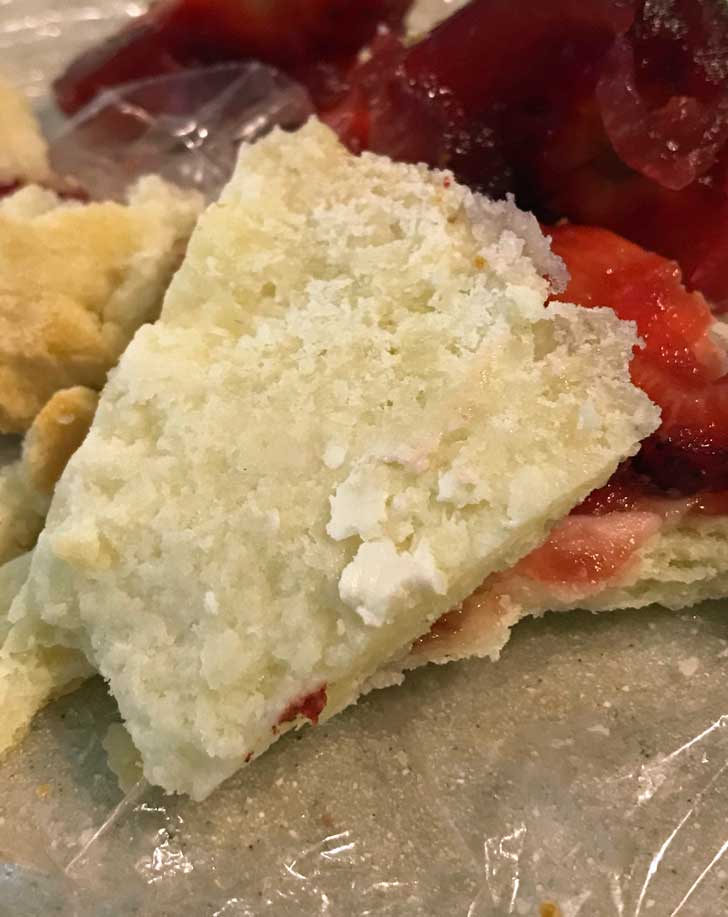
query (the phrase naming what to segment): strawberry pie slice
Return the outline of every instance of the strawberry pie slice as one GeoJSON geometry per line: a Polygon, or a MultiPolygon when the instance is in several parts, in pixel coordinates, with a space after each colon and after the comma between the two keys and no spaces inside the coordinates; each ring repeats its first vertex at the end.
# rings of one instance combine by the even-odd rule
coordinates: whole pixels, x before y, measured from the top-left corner
{"type": "MultiPolygon", "coordinates": [[[[290,24],[275,1],[264,9],[246,0],[165,0],[110,42],[82,56],[56,84],[61,105],[71,111],[111,82],[220,59],[256,57],[294,74],[307,86],[321,115],[353,151],[368,149],[394,158],[450,167],[463,183],[497,197],[509,192],[552,228],[554,251],[564,259],[572,277],[563,298],[586,307],[609,306],[622,318],[635,321],[645,346],[632,357],[632,378],[662,410],[662,425],[610,480],[555,527],[548,541],[508,572],[493,575],[463,605],[441,618],[413,649],[413,662],[473,654],[497,655],[512,622],[524,614],[573,607],[603,609],[659,603],[678,608],[728,593],[728,388],[724,325],[716,316],[728,306],[728,20],[725,4],[712,0],[473,0],[417,43],[406,43],[398,34],[408,2],[377,2],[344,23],[325,0],[307,5],[293,44],[290,24]],[[205,34],[179,28],[206,10],[205,34]],[[369,41],[367,54],[355,53],[369,41]]],[[[600,418],[584,410],[585,429],[600,418]]]]}
{"type": "Polygon", "coordinates": [[[631,377],[662,408],[662,425],[609,483],[558,525],[547,544],[481,590],[464,607],[439,623],[420,647],[441,647],[491,608],[623,607],[658,601],[676,608],[727,592],[728,552],[723,549],[728,499],[728,389],[723,324],[714,317],[728,305],[728,52],[728,10],[717,0],[472,0],[422,39],[410,44],[399,37],[407,2],[384,0],[369,5],[343,4],[358,15],[336,18],[336,5],[324,0],[306,6],[292,43],[292,24],[275,1],[264,8],[246,0],[163,0],[132,27],[78,59],[57,82],[58,99],[70,111],[113,81],[232,57],[257,57],[296,75],[308,88],[320,113],[352,150],[368,149],[401,160],[448,166],[463,183],[497,197],[511,192],[546,223],[571,220],[551,231],[555,249],[572,273],[565,297],[586,307],[606,305],[636,324],[646,346],[634,354],[631,377]],[[205,10],[205,33],[180,29],[205,10]]]}
{"type": "MultiPolygon", "coordinates": [[[[11,676],[59,645],[75,648],[108,679],[151,781],[200,799],[289,727],[330,717],[365,690],[417,665],[475,655],[497,657],[517,619],[551,610],[639,607],[657,602],[674,609],[728,594],[728,369],[720,312],[728,307],[728,15],[718,0],[475,0],[411,46],[396,35],[408,2],[362,4],[310,3],[288,19],[281,2],[166,0],[106,45],[81,57],[57,84],[59,101],[69,112],[112,83],[242,56],[276,65],[306,84],[320,115],[351,151],[381,154],[350,157],[319,124],[291,139],[279,134],[245,152],[233,182],[200,224],[190,254],[171,287],[160,322],[134,337],[86,440],[59,485],[49,520],[32,560],[13,561],[13,592],[28,573],[8,615],[13,624],[3,655],[11,676]],[[472,219],[471,197],[456,181],[496,198],[511,193],[542,220],[571,278],[548,304],[527,289],[532,231],[520,236],[511,225],[460,227],[452,200],[472,219]],[[629,398],[609,375],[610,312],[632,323],[641,341],[621,347],[623,376],[631,352],[629,398]],[[596,470],[585,461],[608,432],[609,448],[596,470]],[[642,393],[662,410],[657,426],[642,393]],[[474,442],[478,462],[459,460],[474,442]],[[403,165],[421,161],[448,173],[403,165]],[[478,299],[487,280],[489,309],[478,299]]],[[[48,686],[23,709],[23,721],[52,692],[48,686]]]]}
{"type": "Polygon", "coordinates": [[[167,291],[160,320],[138,331],[102,394],[91,430],[60,479],[24,585],[8,611],[12,629],[0,656],[0,674],[59,646],[78,649],[107,680],[151,783],[201,799],[290,728],[329,718],[355,700],[379,673],[492,574],[507,569],[543,541],[553,524],[606,480],[658,425],[657,409],[628,377],[637,330],[610,310],[549,301],[563,269],[533,220],[509,202],[490,202],[454,182],[452,175],[370,154],[353,157],[324,125],[313,120],[293,135],[278,130],[242,151],[234,178],[197,224],[184,262],[167,291]]]}

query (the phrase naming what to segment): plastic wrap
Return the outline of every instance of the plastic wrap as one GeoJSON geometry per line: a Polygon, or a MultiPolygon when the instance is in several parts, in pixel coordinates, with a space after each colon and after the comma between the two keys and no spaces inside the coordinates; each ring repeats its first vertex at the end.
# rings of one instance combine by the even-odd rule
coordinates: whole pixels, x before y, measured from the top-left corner
{"type": "MultiPolygon", "coordinates": [[[[610,615],[553,615],[519,625],[498,664],[477,661],[417,671],[399,688],[376,692],[330,723],[287,736],[202,804],[164,795],[140,781],[124,796],[107,762],[104,738],[118,714],[99,680],[44,710],[27,740],[0,762],[0,914],[31,915],[259,915],[504,915],[622,917],[728,914],[728,708],[722,687],[728,656],[728,619],[719,604],[679,614],[654,609],[610,615]]],[[[135,5],[114,3],[48,5],[34,0],[0,1],[0,47],[12,49],[15,71],[38,90],[67,53],[97,36],[135,5]]]]}
{"type": "Polygon", "coordinates": [[[724,611],[716,607],[692,615],[653,611],[597,617],[586,614],[556,615],[519,625],[499,664],[473,662],[417,672],[401,688],[377,692],[329,724],[288,736],[200,805],[138,784],[123,798],[106,763],[101,739],[116,713],[100,682],[92,683],[45,711],[27,741],[0,765],[0,849],[4,855],[0,901],[18,903],[12,914],[47,914],[50,900],[62,915],[303,915],[538,915],[552,901],[564,916],[716,915],[728,912],[725,862],[728,725],[722,687],[728,640],[724,611]]]}
{"type": "Polygon", "coordinates": [[[123,199],[126,188],[137,176],[156,173],[182,187],[199,190],[210,200],[215,200],[232,173],[240,142],[253,142],[276,125],[286,128],[299,127],[313,111],[305,90],[280,73],[255,61],[214,66],[134,82],[106,91],[58,129],[50,147],[51,164],[59,174],[80,176],[85,189],[95,198],[123,199]]]}

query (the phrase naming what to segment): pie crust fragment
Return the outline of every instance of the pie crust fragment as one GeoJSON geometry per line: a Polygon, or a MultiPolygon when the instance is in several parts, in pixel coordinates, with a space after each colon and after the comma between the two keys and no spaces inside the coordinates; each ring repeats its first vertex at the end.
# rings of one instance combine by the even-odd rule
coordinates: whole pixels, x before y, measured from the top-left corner
{"type": "Polygon", "coordinates": [[[164,291],[180,259],[202,203],[197,194],[180,191],[156,177],[142,178],[129,192],[127,205],[110,202],[84,204],[62,199],[54,192],[32,184],[0,200],[0,433],[24,433],[54,392],[77,385],[100,390],[109,371],[140,324],[156,319],[164,291]]]}
{"type": "Polygon", "coordinates": [[[0,75],[0,194],[5,190],[30,182],[43,184],[51,179],[47,145],[27,100],[12,84],[0,75]]]}

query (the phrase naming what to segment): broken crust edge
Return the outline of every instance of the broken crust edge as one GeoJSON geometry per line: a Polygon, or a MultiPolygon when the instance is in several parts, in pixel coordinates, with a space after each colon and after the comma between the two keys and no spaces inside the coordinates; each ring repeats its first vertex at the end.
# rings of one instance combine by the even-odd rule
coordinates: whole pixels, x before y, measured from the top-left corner
{"type": "MultiPolygon", "coordinates": [[[[31,649],[0,654],[0,696],[3,700],[4,715],[0,720],[0,754],[18,742],[27,733],[35,714],[51,701],[73,691],[98,671],[79,650],[37,642],[31,649]],[[15,697],[19,684],[21,688],[20,697],[15,697]],[[13,690],[8,687],[14,678],[13,690]]],[[[510,628],[523,615],[515,606],[499,617],[489,644],[474,650],[471,643],[458,655],[439,658],[419,658],[412,664],[411,657],[403,658],[401,652],[374,674],[358,673],[350,680],[325,686],[327,691],[326,702],[320,716],[320,723],[326,722],[373,690],[402,682],[405,671],[431,661],[444,662],[473,655],[492,655],[494,659],[508,639],[510,628]]],[[[104,743],[110,768],[117,776],[122,787],[132,785],[143,771],[139,752],[132,753],[133,739],[120,734],[122,730],[117,723],[116,734],[108,736],[104,743]]],[[[202,792],[193,793],[188,789],[172,791],[188,793],[196,802],[202,800],[224,780],[265,752],[271,743],[255,743],[244,761],[204,756],[209,770],[209,783],[202,792]]],[[[529,541],[529,549],[544,542],[554,524],[577,502],[613,472],[614,468],[607,468],[598,480],[586,483],[575,493],[564,495],[539,522],[529,541]]],[[[32,556],[31,551],[0,568],[0,581],[7,569],[16,564],[23,571],[14,577],[14,591],[0,587],[0,635],[3,641],[10,626],[1,616],[7,614],[13,599],[25,584],[32,556]]],[[[288,722],[279,722],[273,731],[276,739],[293,729],[297,730],[311,723],[307,716],[298,714],[288,722]]],[[[500,569],[506,569],[529,550],[521,542],[519,546],[502,547],[500,569]]],[[[480,582],[477,577],[468,584],[465,594],[470,595],[480,582]]],[[[149,783],[155,783],[154,774],[143,772],[149,783]]]]}
{"type": "MultiPolygon", "coordinates": [[[[463,623],[463,628],[448,639],[436,640],[390,663],[363,683],[361,697],[373,690],[400,684],[406,671],[431,663],[442,664],[470,657],[487,657],[496,662],[509,637],[511,628],[520,620],[528,616],[538,617],[549,611],[585,610],[606,611],[659,605],[676,611],[703,601],[728,597],[728,519],[694,518],[683,522],[674,530],[660,533],[641,551],[638,565],[633,570],[629,583],[608,587],[590,601],[523,607],[505,598],[491,606],[488,614],[470,615],[463,623]]],[[[0,736],[0,755],[24,737],[36,712],[48,702],[75,689],[93,673],[83,657],[75,651],[66,651],[66,669],[60,656],[54,669],[55,680],[46,673],[39,688],[21,695],[25,705],[3,703],[4,714],[0,736]],[[8,709],[14,714],[11,722],[7,719],[8,709]],[[73,681],[65,680],[73,674],[73,681]]],[[[141,771],[140,760],[129,735],[121,724],[114,724],[117,734],[104,740],[109,766],[124,788],[138,781],[141,771]]],[[[3,575],[8,568],[27,570],[30,555],[26,555],[0,569],[0,601],[5,605],[6,592],[1,588],[8,577],[3,575]]],[[[23,665],[39,672],[49,659],[38,652],[30,651],[22,655],[23,665]]],[[[20,670],[3,665],[0,669],[0,696],[7,697],[7,676],[20,670]]],[[[301,717],[280,726],[279,734],[307,725],[308,721],[301,717]]],[[[21,584],[24,574],[16,576],[16,589],[21,584]]],[[[30,683],[27,675],[21,679],[24,688],[30,683]]],[[[328,709],[325,720],[334,714],[328,709]]]]}
{"type": "Polygon", "coordinates": [[[407,655],[378,674],[374,687],[397,683],[406,671],[431,663],[441,664],[471,657],[486,657],[496,661],[509,638],[512,626],[525,617],[539,617],[550,611],[588,610],[593,612],[614,611],[659,606],[675,611],[694,606],[704,601],[728,598],[728,517],[707,517],[693,516],[682,520],[676,527],[659,532],[641,549],[627,576],[613,582],[591,597],[570,602],[558,599],[545,585],[540,595],[534,583],[535,602],[522,605],[506,594],[480,605],[463,616],[458,630],[414,647],[407,655]]]}
{"type": "MultiPolygon", "coordinates": [[[[74,690],[95,672],[79,651],[60,647],[45,648],[38,646],[20,653],[0,656],[0,755],[6,753],[26,736],[35,716],[47,703],[74,690]]],[[[0,637],[3,643],[10,627],[7,615],[12,600],[24,582],[29,569],[32,553],[28,552],[0,566],[0,637]]]]}

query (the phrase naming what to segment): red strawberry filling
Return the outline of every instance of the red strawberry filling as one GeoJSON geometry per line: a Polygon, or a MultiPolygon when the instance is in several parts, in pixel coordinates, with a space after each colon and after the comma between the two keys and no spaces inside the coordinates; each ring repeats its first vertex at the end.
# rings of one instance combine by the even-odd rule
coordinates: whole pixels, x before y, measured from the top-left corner
{"type": "Polygon", "coordinates": [[[608,580],[622,570],[633,555],[650,537],[658,532],[661,525],[660,517],[654,512],[634,510],[601,516],[572,515],[563,520],[553,531],[548,541],[519,562],[513,572],[542,582],[557,585],[567,583],[580,591],[585,587],[608,580]]]}
{"type": "Polygon", "coordinates": [[[325,683],[319,689],[291,702],[281,714],[278,720],[278,724],[282,724],[295,721],[298,717],[307,718],[313,725],[317,725],[319,718],[325,707],[327,702],[327,687],[325,683]]]}
{"type": "Polygon", "coordinates": [[[675,525],[686,513],[719,514],[728,511],[728,453],[722,448],[720,430],[728,430],[728,380],[724,347],[715,339],[715,321],[702,294],[685,291],[677,265],[605,230],[565,225],[552,229],[553,249],[565,260],[571,276],[569,286],[558,298],[588,307],[610,306],[621,318],[634,321],[645,346],[635,351],[631,364],[631,377],[662,409],[661,428],[644,441],[638,455],[624,463],[606,486],[594,492],[552,531],[548,542],[517,564],[514,574],[560,589],[571,589],[574,602],[628,576],[637,551],[664,525],[675,525]]]}
{"type": "Polygon", "coordinates": [[[607,227],[680,263],[689,287],[702,290],[718,308],[728,308],[728,275],[723,267],[728,228],[728,8],[716,0],[546,0],[474,0],[419,43],[406,49],[390,41],[349,76],[350,90],[323,114],[354,149],[368,148],[388,155],[451,167],[462,181],[496,196],[513,190],[519,203],[549,222],[565,216],[574,222],[607,227]]]}
{"type": "Polygon", "coordinates": [[[643,443],[640,453],[632,462],[634,469],[663,491],[677,491],[684,494],[728,489],[728,382],[725,350],[715,334],[716,323],[705,299],[699,292],[689,293],[682,286],[679,268],[674,263],[653,254],[605,230],[565,225],[552,229],[553,248],[565,261],[572,278],[566,291],[559,297],[586,306],[611,306],[622,319],[635,321],[645,346],[635,352],[631,366],[632,379],[662,408],[661,428],[643,443]]]}

